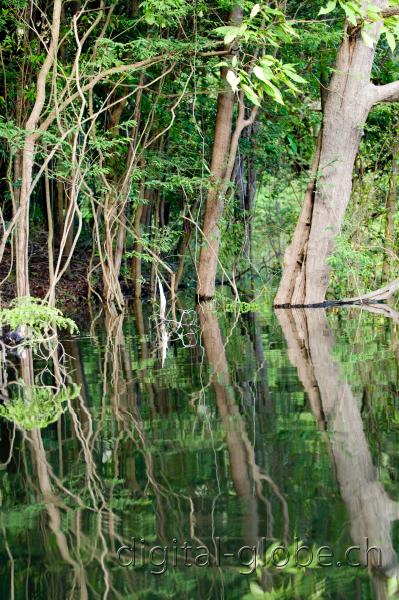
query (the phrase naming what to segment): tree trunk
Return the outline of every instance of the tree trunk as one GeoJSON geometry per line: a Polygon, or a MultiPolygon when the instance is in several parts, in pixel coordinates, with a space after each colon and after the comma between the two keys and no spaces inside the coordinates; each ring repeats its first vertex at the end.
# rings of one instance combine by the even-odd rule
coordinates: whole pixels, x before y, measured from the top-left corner
{"type": "MultiPolygon", "coordinates": [[[[207,193],[203,229],[203,243],[201,247],[198,274],[197,296],[201,300],[211,299],[214,295],[220,240],[220,233],[218,224],[224,208],[224,198],[221,188],[225,176],[231,141],[233,115],[235,100],[235,95],[229,87],[218,94],[216,119],[211,164],[211,169],[212,184],[207,193]]],[[[235,7],[230,16],[230,22],[237,24],[242,20],[242,11],[241,7],[235,7]]],[[[227,69],[222,68],[222,79],[226,77],[227,69]]]]}
{"type": "Polygon", "coordinates": [[[51,43],[45,60],[38,74],[36,86],[36,97],[34,105],[25,125],[26,136],[22,152],[21,189],[19,195],[19,206],[20,212],[16,229],[16,279],[18,296],[29,296],[28,252],[29,232],[29,212],[32,178],[37,136],[36,129],[45,103],[46,95],[46,80],[55,58],[57,51],[61,17],[62,0],[54,0],[51,30],[51,43]]]}
{"type": "MultiPolygon", "coordinates": [[[[311,177],[316,178],[314,194],[308,187],[303,208],[291,243],[285,254],[283,275],[275,301],[275,305],[303,305],[319,303],[324,301],[329,282],[329,268],[327,261],[333,250],[336,236],[340,231],[352,189],[352,173],[362,134],[364,124],[373,105],[380,101],[395,101],[397,93],[396,84],[389,84],[385,86],[374,86],[370,81],[375,50],[365,45],[358,29],[346,23],[344,37],[340,47],[325,103],[319,157],[317,151],[311,177]]],[[[375,24],[371,33],[376,45],[382,25],[382,21],[375,24]]],[[[386,8],[387,0],[378,0],[375,4],[382,9],[386,8]]]]}
{"type": "MultiPolygon", "coordinates": [[[[383,265],[384,274],[388,279],[390,275],[390,259],[394,250],[394,216],[396,207],[397,193],[397,186],[399,171],[399,142],[397,141],[394,146],[392,156],[392,169],[389,190],[386,205],[386,248],[387,254],[383,265]]],[[[399,132],[399,127],[397,130],[397,135],[399,132]]]]}
{"type": "Polygon", "coordinates": [[[201,247],[198,274],[198,282],[197,293],[200,299],[212,299],[215,292],[215,283],[220,242],[220,232],[218,224],[224,208],[224,199],[220,191],[220,182],[223,178],[230,144],[234,104],[235,100],[233,90],[225,90],[219,94],[211,168],[211,172],[214,182],[207,193],[203,230],[204,241],[201,247]]]}

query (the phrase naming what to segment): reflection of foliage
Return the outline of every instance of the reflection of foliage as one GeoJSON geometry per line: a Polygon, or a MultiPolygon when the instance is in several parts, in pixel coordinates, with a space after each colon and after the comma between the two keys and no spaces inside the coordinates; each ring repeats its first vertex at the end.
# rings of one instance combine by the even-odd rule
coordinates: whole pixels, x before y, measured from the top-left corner
{"type": "MultiPolygon", "coordinates": [[[[5,515],[7,520],[7,528],[12,529],[17,534],[21,534],[25,533],[29,530],[33,530],[35,526],[36,520],[45,507],[43,503],[36,502],[25,506],[20,506],[14,509],[6,508],[2,507],[2,511],[0,515],[5,515]]],[[[1,482],[3,487],[6,485],[10,485],[10,481],[5,481],[4,475],[1,482]]]]}
{"type": "MultiPolygon", "coordinates": [[[[191,538],[191,518],[197,518],[196,534],[211,549],[211,531],[216,531],[224,547],[227,542],[237,549],[242,544],[243,504],[233,485],[225,427],[218,414],[214,386],[207,386],[208,374],[178,342],[162,370],[151,353],[141,356],[139,344],[143,338],[150,347],[152,331],[136,340],[133,317],[128,316],[124,323],[127,358],[132,372],[127,376],[119,362],[115,363],[114,380],[109,375],[108,362],[99,376],[99,363],[108,360],[102,336],[97,346],[89,336],[77,340],[88,407],[96,430],[90,456],[82,453],[78,438],[73,434],[73,413],[67,413],[61,430],[62,456],[58,451],[58,442],[51,427],[41,434],[47,458],[64,488],[54,485],[62,510],[62,527],[75,557],[82,562],[93,595],[103,596],[106,584],[93,549],[100,548],[110,529],[106,512],[97,510],[87,472],[89,468],[99,478],[106,508],[113,511],[116,535],[143,537],[147,546],[165,543],[177,535],[180,541],[191,538]],[[76,522],[84,523],[84,534],[76,538],[76,522]],[[102,394],[101,382],[106,375],[110,383],[102,394]],[[113,452],[108,461],[102,460],[106,451],[113,452]],[[164,532],[160,539],[158,532],[161,524],[164,532]],[[75,502],[78,495],[85,508],[75,502]],[[121,409],[116,419],[115,406],[121,409]]],[[[319,431],[294,367],[290,365],[280,329],[273,315],[271,298],[264,297],[257,301],[261,309],[258,322],[267,368],[267,381],[273,402],[270,414],[262,407],[262,372],[254,359],[250,335],[253,325],[247,314],[237,320],[227,313],[218,320],[223,334],[234,395],[248,431],[254,430],[259,465],[266,470],[275,465],[273,477],[286,499],[290,518],[289,536],[296,532],[314,548],[328,542],[341,557],[351,542],[347,515],[331,465],[324,432],[319,431]]],[[[259,599],[352,598],[372,599],[373,591],[366,569],[341,567],[299,569],[295,572],[265,567],[249,576],[242,575],[237,563],[217,569],[178,569],[171,567],[161,577],[149,576],[150,564],[129,569],[118,567],[111,551],[103,559],[113,585],[124,599],[208,598],[259,599]]],[[[374,426],[366,428],[384,484],[395,498],[398,492],[397,430],[390,420],[397,394],[397,364],[392,326],[374,315],[366,314],[358,324],[353,312],[333,310],[328,315],[336,340],[336,356],[356,393],[367,387],[370,399],[362,414],[372,414],[374,426]]],[[[5,540],[13,550],[16,589],[25,591],[26,581],[44,582],[35,596],[64,599],[71,585],[65,561],[59,560],[54,534],[42,525],[48,522],[45,505],[29,508],[37,499],[28,478],[35,482],[35,462],[29,459],[30,444],[26,446],[27,469],[0,471],[5,532],[0,549],[6,557],[5,540]],[[42,577],[43,563],[47,566],[48,579],[42,577]],[[32,559],[27,573],[27,548],[32,559]],[[59,594],[50,589],[61,582],[59,594]]],[[[280,504],[271,496],[275,537],[284,535],[280,504]]],[[[259,514],[264,524],[265,508],[259,503],[259,514]]],[[[6,581],[8,565],[4,560],[2,575],[6,581]]],[[[103,321],[97,320],[98,331],[102,335],[103,321]]]]}
{"type": "Polygon", "coordinates": [[[51,329],[59,328],[67,330],[71,333],[78,333],[78,328],[72,319],[63,316],[60,310],[49,305],[43,300],[27,296],[15,299],[11,304],[9,308],[0,310],[0,325],[6,325],[14,330],[20,327],[27,326],[29,329],[29,338],[33,341],[40,339],[51,329]]]}
{"type": "Polygon", "coordinates": [[[277,563],[279,557],[277,553],[273,561],[273,552],[278,552],[278,548],[286,547],[277,543],[271,545],[267,550],[264,558],[257,570],[258,582],[254,581],[250,582],[250,592],[244,595],[243,600],[278,600],[305,599],[315,600],[339,597],[344,597],[350,583],[355,580],[361,585],[363,581],[369,586],[367,568],[355,568],[345,564],[336,569],[334,562],[332,566],[320,566],[317,560],[318,550],[322,550],[315,545],[308,549],[312,554],[312,560],[307,567],[298,566],[295,559],[295,551],[303,545],[300,541],[298,545],[292,544],[286,548],[288,554],[283,553],[281,557],[281,564],[277,563]],[[266,571],[269,576],[267,589],[263,589],[260,584],[266,571]],[[285,556],[289,557],[287,565],[285,556]]]}
{"type": "Polygon", "coordinates": [[[35,385],[27,387],[21,379],[15,384],[11,384],[10,387],[14,387],[14,393],[11,392],[11,398],[4,405],[0,405],[0,415],[16,424],[23,429],[44,428],[50,424],[58,420],[59,416],[64,412],[63,404],[68,400],[72,400],[78,396],[80,391],[80,386],[72,384],[56,393],[52,387],[35,385]]]}

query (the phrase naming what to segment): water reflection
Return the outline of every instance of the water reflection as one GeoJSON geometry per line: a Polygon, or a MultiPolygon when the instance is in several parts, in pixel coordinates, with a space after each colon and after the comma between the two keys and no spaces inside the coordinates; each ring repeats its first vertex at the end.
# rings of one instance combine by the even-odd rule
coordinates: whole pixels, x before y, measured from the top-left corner
{"type": "MultiPolygon", "coordinates": [[[[334,354],[336,343],[323,311],[279,311],[280,330],[273,315],[245,314],[240,316],[219,314],[212,304],[203,304],[195,310],[178,307],[162,316],[164,331],[159,330],[159,316],[136,300],[130,314],[95,314],[80,338],[65,339],[41,350],[27,349],[22,356],[3,357],[0,372],[1,411],[0,478],[0,598],[74,599],[99,598],[245,598],[251,581],[257,580],[262,594],[309,598],[296,574],[268,569],[244,577],[234,556],[217,565],[218,539],[227,555],[244,545],[261,547],[260,540],[290,544],[296,535],[310,543],[345,547],[351,543],[359,545],[363,557],[365,540],[381,549],[381,569],[376,569],[377,554],[370,553],[370,569],[376,598],[388,597],[388,583],[397,572],[397,559],[391,529],[399,509],[381,481],[370,446],[375,431],[365,429],[358,401],[334,354]],[[153,545],[170,546],[176,538],[178,567],[170,567],[160,576],[151,575],[149,563],[128,568],[120,565],[118,549],[132,544],[132,538],[140,539],[146,556],[153,545]],[[184,552],[180,545],[185,541],[210,549],[210,568],[195,567],[193,558],[184,568],[184,552]]],[[[335,568],[332,575],[314,571],[309,585],[313,593],[322,588],[324,598],[372,598],[365,568],[339,578],[335,568]]],[[[390,361],[396,362],[395,348],[384,343],[392,331],[369,315],[368,327],[375,328],[390,361]]],[[[342,353],[346,347],[348,320],[333,323],[342,353]]],[[[370,406],[383,388],[378,384],[370,394],[370,406]]],[[[386,423],[376,411],[373,422],[386,423]]],[[[399,489],[393,477],[389,491],[399,489]]]]}
{"type": "MultiPolygon", "coordinates": [[[[253,445],[248,436],[245,423],[236,401],[234,388],[231,384],[225,348],[218,320],[212,304],[204,303],[198,307],[198,313],[201,325],[202,341],[211,371],[210,380],[214,388],[218,413],[225,432],[230,462],[232,480],[237,494],[241,501],[244,508],[242,523],[242,532],[243,538],[248,546],[256,546],[260,537],[257,499],[263,502],[267,517],[267,525],[266,534],[269,540],[273,538],[273,518],[270,503],[263,493],[263,481],[269,482],[272,490],[281,500],[285,522],[284,531],[284,539],[288,538],[289,522],[287,504],[274,481],[257,465],[253,445]]],[[[261,370],[265,369],[265,361],[262,359],[261,370]]]]}
{"type": "Polygon", "coordinates": [[[392,522],[399,518],[399,503],[391,499],[380,482],[378,472],[373,463],[360,412],[359,405],[348,383],[344,380],[339,364],[333,359],[333,349],[335,342],[324,309],[303,309],[301,310],[278,310],[277,315],[287,342],[289,359],[298,370],[298,374],[309,398],[311,407],[320,429],[327,431],[331,438],[325,438],[330,452],[332,466],[348,511],[352,541],[359,549],[359,558],[362,563],[370,567],[378,599],[387,597],[386,585],[381,575],[388,579],[398,574],[398,561],[391,538],[392,522]],[[370,550],[373,546],[377,550],[370,550]]]}

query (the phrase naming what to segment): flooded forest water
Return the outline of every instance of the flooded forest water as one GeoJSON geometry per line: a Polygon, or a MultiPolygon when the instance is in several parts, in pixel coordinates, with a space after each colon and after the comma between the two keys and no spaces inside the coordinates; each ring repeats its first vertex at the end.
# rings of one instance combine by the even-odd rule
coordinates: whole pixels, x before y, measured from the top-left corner
{"type": "Polygon", "coordinates": [[[137,304],[125,315],[110,318],[101,313],[80,327],[80,336],[63,338],[55,354],[41,352],[3,357],[1,376],[0,513],[0,598],[20,600],[113,599],[156,599],[327,598],[358,599],[394,597],[399,545],[399,485],[398,324],[391,314],[352,309],[263,310],[235,315],[208,306],[177,311],[160,324],[150,305],[137,304]],[[28,398],[29,414],[21,410],[20,400],[28,398]]]}

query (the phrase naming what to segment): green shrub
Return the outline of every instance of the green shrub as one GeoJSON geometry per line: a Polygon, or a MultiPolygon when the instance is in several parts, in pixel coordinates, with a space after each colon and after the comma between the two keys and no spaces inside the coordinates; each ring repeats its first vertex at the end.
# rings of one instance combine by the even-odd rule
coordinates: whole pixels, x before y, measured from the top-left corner
{"type": "Polygon", "coordinates": [[[67,330],[71,333],[78,333],[78,327],[72,319],[63,316],[62,312],[58,309],[49,305],[48,303],[41,299],[30,297],[28,296],[15,299],[11,302],[10,307],[0,310],[0,326],[8,326],[13,330],[25,327],[28,329],[28,334],[30,342],[34,342],[39,340],[50,333],[54,333],[57,328],[67,330]]]}

